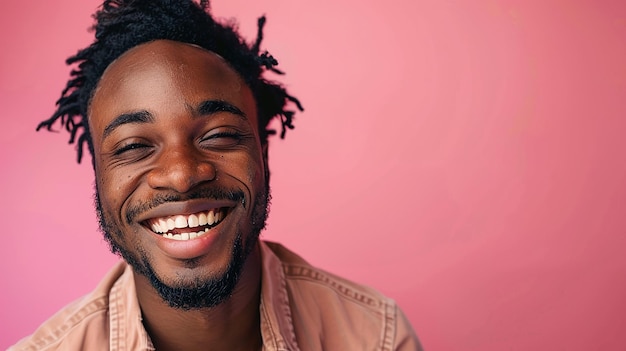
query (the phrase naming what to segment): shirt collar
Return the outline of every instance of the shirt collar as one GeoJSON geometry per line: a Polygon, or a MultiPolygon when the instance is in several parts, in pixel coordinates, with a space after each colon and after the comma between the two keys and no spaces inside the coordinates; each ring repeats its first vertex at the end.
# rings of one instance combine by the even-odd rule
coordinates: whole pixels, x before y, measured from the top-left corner
{"type": "Polygon", "coordinates": [[[291,313],[288,294],[287,295],[286,280],[281,261],[263,241],[259,240],[262,262],[262,279],[260,312],[261,316],[261,330],[265,350],[280,351],[286,350],[293,351],[298,351],[291,313]]]}
{"type": "Polygon", "coordinates": [[[138,303],[136,289],[132,269],[129,265],[125,264],[124,272],[111,288],[109,298],[109,329],[110,351],[125,350],[155,350],[150,338],[142,323],[141,310],[138,303]]]}

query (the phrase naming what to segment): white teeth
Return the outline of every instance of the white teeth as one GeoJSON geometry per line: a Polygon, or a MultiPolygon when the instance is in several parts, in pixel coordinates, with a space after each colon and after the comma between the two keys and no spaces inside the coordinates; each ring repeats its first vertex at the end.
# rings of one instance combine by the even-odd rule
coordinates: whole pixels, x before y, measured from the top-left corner
{"type": "Polygon", "coordinates": [[[199,225],[207,225],[207,215],[204,213],[200,213],[200,215],[198,217],[199,225]]]}
{"type": "Polygon", "coordinates": [[[190,228],[197,227],[199,224],[199,220],[197,215],[193,214],[188,217],[188,225],[190,228]]]}
{"type": "Polygon", "coordinates": [[[225,214],[222,210],[212,210],[207,212],[203,212],[198,214],[192,214],[188,216],[180,215],[175,216],[165,219],[161,218],[157,220],[154,220],[150,226],[155,233],[162,233],[163,237],[175,240],[188,240],[196,238],[204,234],[209,231],[209,227],[197,232],[190,232],[176,234],[166,233],[176,228],[195,228],[199,226],[214,225],[220,222],[224,218],[225,214]]]}
{"type": "Polygon", "coordinates": [[[198,232],[184,233],[177,234],[165,233],[161,235],[165,238],[182,241],[194,239],[203,235],[209,231],[209,228],[205,228],[204,230],[198,232]]]}
{"type": "Polygon", "coordinates": [[[185,217],[186,216],[178,215],[175,219],[175,227],[178,228],[186,228],[188,223],[185,217]]]}
{"type": "Polygon", "coordinates": [[[166,222],[167,224],[167,229],[170,230],[174,229],[175,227],[175,223],[173,219],[169,218],[168,218],[166,222]]]}

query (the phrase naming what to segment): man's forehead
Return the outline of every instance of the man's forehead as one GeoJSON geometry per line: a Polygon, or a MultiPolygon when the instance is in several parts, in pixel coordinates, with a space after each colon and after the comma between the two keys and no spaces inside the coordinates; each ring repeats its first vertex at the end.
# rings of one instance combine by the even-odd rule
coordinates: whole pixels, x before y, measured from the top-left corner
{"type": "Polygon", "coordinates": [[[226,92],[230,91],[239,92],[245,83],[239,74],[220,56],[213,52],[192,44],[167,40],[158,40],[139,45],[129,50],[109,65],[103,74],[93,94],[93,102],[101,97],[119,95],[119,88],[132,89],[156,89],[154,85],[163,84],[167,79],[188,85],[201,85],[226,92]]]}
{"type": "Polygon", "coordinates": [[[216,99],[226,101],[246,111],[248,115],[254,115],[256,111],[254,99],[240,75],[220,56],[196,45],[166,40],[160,40],[139,45],[129,50],[107,68],[94,92],[89,111],[90,124],[95,123],[94,116],[98,115],[98,119],[108,120],[120,114],[149,108],[167,109],[172,106],[163,105],[167,99],[155,100],[155,96],[167,97],[180,96],[179,102],[192,106],[196,106],[203,101],[216,99]]]}
{"type": "Polygon", "coordinates": [[[204,62],[208,67],[215,66],[225,68],[232,70],[230,64],[221,56],[214,52],[197,45],[188,43],[162,39],[143,43],[128,50],[112,62],[111,62],[102,75],[102,79],[112,70],[120,69],[123,70],[138,69],[142,64],[157,63],[167,61],[171,62],[175,61],[192,63],[195,62],[204,62]]]}

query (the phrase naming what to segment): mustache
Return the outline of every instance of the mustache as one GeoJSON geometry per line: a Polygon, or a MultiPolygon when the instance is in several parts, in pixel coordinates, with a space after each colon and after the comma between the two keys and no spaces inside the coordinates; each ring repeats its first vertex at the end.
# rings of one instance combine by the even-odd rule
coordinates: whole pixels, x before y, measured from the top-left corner
{"type": "Polygon", "coordinates": [[[156,207],[165,203],[186,201],[196,199],[221,200],[226,200],[236,202],[241,201],[244,207],[246,206],[244,193],[240,190],[228,189],[221,187],[199,189],[189,193],[184,196],[176,193],[166,194],[159,194],[145,203],[129,206],[125,216],[127,223],[132,223],[137,216],[156,207]]]}

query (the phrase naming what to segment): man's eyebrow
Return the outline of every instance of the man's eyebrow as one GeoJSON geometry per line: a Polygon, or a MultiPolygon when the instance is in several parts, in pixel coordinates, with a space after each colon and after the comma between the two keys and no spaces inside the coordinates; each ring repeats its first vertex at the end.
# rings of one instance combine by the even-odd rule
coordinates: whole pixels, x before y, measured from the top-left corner
{"type": "Polygon", "coordinates": [[[237,107],[230,103],[226,101],[222,100],[207,100],[200,103],[197,109],[198,115],[211,115],[220,112],[228,112],[239,116],[243,118],[247,118],[246,114],[237,107]]]}
{"type": "Polygon", "coordinates": [[[130,123],[147,123],[155,121],[153,117],[148,111],[143,110],[141,111],[126,113],[122,114],[117,117],[106,126],[103,133],[103,139],[113,132],[116,128],[122,125],[130,123]]]}

